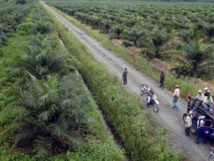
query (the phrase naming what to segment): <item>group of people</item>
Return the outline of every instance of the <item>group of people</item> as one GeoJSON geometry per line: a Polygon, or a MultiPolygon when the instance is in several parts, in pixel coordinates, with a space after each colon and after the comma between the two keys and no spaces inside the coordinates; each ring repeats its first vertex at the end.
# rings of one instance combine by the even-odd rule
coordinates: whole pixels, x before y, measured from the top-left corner
{"type": "Polygon", "coordinates": [[[192,105],[196,102],[200,103],[204,109],[204,110],[212,112],[214,111],[214,107],[213,102],[214,96],[211,96],[209,89],[206,87],[204,88],[204,92],[203,94],[201,90],[199,90],[197,96],[195,98],[190,95],[192,94],[187,94],[188,101],[188,105],[187,112],[191,109],[192,105]]]}
{"type": "Polygon", "coordinates": [[[199,141],[199,139],[201,136],[204,144],[206,143],[206,138],[203,128],[205,126],[205,122],[204,120],[205,118],[206,117],[197,112],[197,108],[201,105],[205,111],[208,111],[212,113],[214,109],[214,104],[213,99],[214,97],[212,97],[208,88],[206,87],[204,88],[204,92],[203,94],[201,90],[199,90],[197,95],[196,97],[192,97],[191,94],[187,94],[188,101],[187,110],[188,115],[187,115],[185,123],[185,132],[186,136],[189,136],[189,129],[191,128],[192,124],[192,119],[197,118],[197,126],[196,139],[195,141],[198,145],[199,141]]]}
{"type": "MultiPolygon", "coordinates": [[[[202,130],[205,125],[205,120],[204,122],[205,116],[201,115],[197,113],[197,108],[200,106],[198,105],[202,106],[205,111],[208,111],[213,112],[214,110],[214,96],[212,97],[208,88],[206,86],[204,89],[204,93],[202,93],[202,90],[198,90],[198,95],[197,93],[196,97],[192,97],[191,94],[187,94],[188,103],[187,108],[187,112],[188,114],[185,121],[185,132],[186,136],[190,136],[189,131],[193,123],[192,120],[193,118],[197,117],[197,129],[195,142],[196,142],[197,145],[199,143],[199,139],[201,136],[204,144],[206,143],[206,137],[204,131],[202,130]]],[[[180,97],[180,90],[178,85],[175,85],[175,88],[173,94],[173,108],[175,109],[179,109],[177,103],[180,97]]],[[[154,91],[152,87],[150,87],[148,91],[148,96],[147,107],[149,104],[151,99],[155,92],[154,91]]],[[[163,89],[164,88],[164,84],[165,76],[164,72],[161,72],[160,77],[160,85],[159,87],[163,89]]],[[[127,83],[127,76],[128,72],[126,67],[122,75],[123,83],[125,86],[127,83]]]]}

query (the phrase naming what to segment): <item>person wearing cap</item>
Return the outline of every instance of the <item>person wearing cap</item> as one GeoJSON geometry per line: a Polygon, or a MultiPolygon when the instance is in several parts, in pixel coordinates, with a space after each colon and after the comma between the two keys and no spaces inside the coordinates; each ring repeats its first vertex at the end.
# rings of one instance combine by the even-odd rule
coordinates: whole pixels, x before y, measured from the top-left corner
{"type": "Polygon", "coordinates": [[[186,118],[185,123],[185,135],[188,136],[189,136],[189,130],[192,125],[192,119],[191,114],[192,116],[192,111],[189,111],[189,112],[186,118]]]}
{"type": "Polygon", "coordinates": [[[201,90],[199,90],[197,96],[195,97],[202,101],[204,100],[204,95],[201,90]]]}
{"type": "Polygon", "coordinates": [[[177,106],[177,102],[180,96],[180,90],[178,86],[179,85],[175,85],[175,89],[173,95],[173,108],[178,109],[179,109],[178,104],[177,106]]]}
{"type": "Polygon", "coordinates": [[[203,133],[203,129],[202,129],[205,123],[206,122],[202,119],[205,119],[205,116],[201,115],[203,116],[200,116],[197,122],[197,128],[196,137],[196,141],[195,139],[196,144],[199,144],[199,138],[202,137],[203,144],[206,144],[206,139],[204,134],[203,133]]]}
{"type": "Polygon", "coordinates": [[[210,92],[208,88],[209,87],[205,87],[204,89],[205,93],[204,91],[204,96],[210,96],[210,92]]]}

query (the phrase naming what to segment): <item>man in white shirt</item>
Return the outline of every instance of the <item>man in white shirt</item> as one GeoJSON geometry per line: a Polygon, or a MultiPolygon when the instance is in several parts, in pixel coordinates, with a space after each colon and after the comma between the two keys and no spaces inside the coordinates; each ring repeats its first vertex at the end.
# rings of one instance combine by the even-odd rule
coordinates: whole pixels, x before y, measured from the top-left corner
{"type": "Polygon", "coordinates": [[[185,135],[188,136],[189,136],[189,130],[192,125],[192,121],[191,114],[192,116],[192,111],[189,111],[189,112],[186,118],[185,123],[185,135]]]}
{"type": "Polygon", "coordinates": [[[202,101],[204,100],[204,95],[201,90],[199,90],[197,96],[195,97],[202,101]]]}

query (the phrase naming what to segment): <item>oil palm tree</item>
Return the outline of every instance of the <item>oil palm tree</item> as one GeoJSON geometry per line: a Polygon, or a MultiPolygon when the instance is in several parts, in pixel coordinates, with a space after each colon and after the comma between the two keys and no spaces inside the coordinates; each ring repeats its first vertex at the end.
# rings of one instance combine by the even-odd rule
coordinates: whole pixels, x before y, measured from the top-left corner
{"type": "Polygon", "coordinates": [[[127,29],[125,30],[123,36],[124,34],[124,38],[129,40],[130,41],[135,45],[133,46],[137,46],[137,42],[139,39],[147,34],[147,30],[142,28],[143,27],[137,26],[133,27],[131,29],[127,29]]]}
{"type": "Polygon", "coordinates": [[[22,147],[28,149],[30,153],[34,153],[37,157],[45,157],[53,155],[64,152],[71,146],[76,144],[80,144],[82,139],[80,133],[84,131],[83,129],[87,129],[86,123],[87,121],[87,117],[86,112],[88,108],[88,101],[87,97],[84,93],[79,87],[79,80],[77,75],[67,75],[62,78],[61,82],[59,82],[57,77],[50,77],[45,81],[38,80],[32,75],[30,75],[31,79],[31,87],[27,90],[22,91],[20,90],[16,90],[18,94],[19,99],[12,102],[12,104],[16,105],[22,109],[23,113],[16,117],[15,122],[17,126],[13,131],[12,135],[15,135],[14,140],[14,146],[22,147]]]}
{"type": "Polygon", "coordinates": [[[147,42],[149,43],[145,42],[145,47],[147,48],[147,52],[151,55],[148,57],[152,58],[154,57],[157,58],[163,58],[163,57],[162,53],[163,54],[165,50],[165,46],[168,40],[169,40],[169,35],[165,28],[159,29],[160,28],[156,29],[152,34],[151,32],[151,39],[147,42]]]}
{"type": "Polygon", "coordinates": [[[122,34],[124,29],[123,25],[119,24],[114,25],[111,29],[111,34],[116,35],[116,39],[120,39],[120,35],[122,34]]]}
{"type": "Polygon", "coordinates": [[[183,57],[182,58],[178,58],[179,61],[179,65],[173,69],[179,75],[184,75],[193,77],[203,77],[208,78],[214,70],[214,51],[213,44],[204,44],[200,41],[193,41],[191,42],[185,46],[185,49],[183,53],[183,57]]]}
{"type": "Polygon", "coordinates": [[[214,22],[213,24],[205,23],[204,27],[204,31],[208,38],[210,39],[214,37],[214,22]]]}
{"type": "Polygon", "coordinates": [[[29,73],[34,76],[38,79],[46,79],[47,76],[54,73],[65,74],[74,69],[73,65],[74,65],[73,61],[72,60],[66,52],[58,45],[51,40],[53,38],[49,38],[45,39],[41,37],[37,37],[39,38],[30,41],[31,46],[25,48],[26,50],[26,54],[20,57],[17,64],[12,71],[12,73],[17,75],[17,76],[21,78],[20,80],[21,84],[26,84],[23,82],[26,82],[29,77],[27,73],[29,73]]]}

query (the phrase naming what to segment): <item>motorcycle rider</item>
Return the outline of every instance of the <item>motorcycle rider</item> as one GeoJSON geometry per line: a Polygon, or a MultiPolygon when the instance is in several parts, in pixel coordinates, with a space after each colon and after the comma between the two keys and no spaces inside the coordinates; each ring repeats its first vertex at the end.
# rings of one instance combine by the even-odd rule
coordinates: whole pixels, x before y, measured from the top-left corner
{"type": "Polygon", "coordinates": [[[149,105],[152,98],[154,94],[154,92],[153,87],[150,87],[148,91],[148,95],[147,106],[148,108],[148,104],[149,105]]]}

